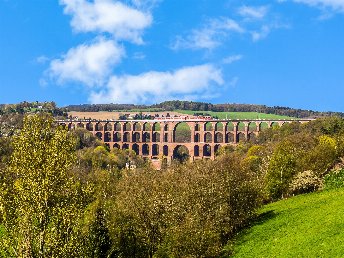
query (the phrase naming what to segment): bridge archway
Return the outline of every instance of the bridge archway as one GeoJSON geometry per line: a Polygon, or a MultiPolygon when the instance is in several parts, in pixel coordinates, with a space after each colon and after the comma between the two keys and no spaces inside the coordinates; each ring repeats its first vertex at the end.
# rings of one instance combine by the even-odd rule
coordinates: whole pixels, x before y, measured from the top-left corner
{"type": "Polygon", "coordinates": [[[226,126],[226,130],[229,131],[234,131],[234,124],[232,122],[228,122],[226,126]]]}
{"type": "Polygon", "coordinates": [[[206,157],[210,157],[211,155],[211,150],[212,152],[211,147],[209,144],[205,144],[203,147],[203,156],[206,157]]]}
{"type": "Polygon", "coordinates": [[[257,131],[257,126],[255,122],[250,122],[249,124],[248,131],[253,132],[257,131]]]}
{"type": "Polygon", "coordinates": [[[103,125],[101,123],[97,123],[95,127],[95,130],[98,131],[102,131],[103,129],[103,125]]]}
{"type": "Polygon", "coordinates": [[[169,156],[169,147],[166,145],[164,145],[163,148],[163,155],[165,156],[169,156]]]}
{"type": "Polygon", "coordinates": [[[130,133],[129,132],[125,132],[123,136],[123,142],[130,142],[130,133]]]}
{"type": "Polygon", "coordinates": [[[105,126],[105,131],[112,131],[112,127],[113,128],[111,123],[106,123],[105,126]]]}
{"type": "Polygon", "coordinates": [[[227,133],[226,138],[226,143],[234,143],[235,137],[233,133],[227,133]]]}
{"type": "Polygon", "coordinates": [[[182,122],[175,125],[173,132],[173,142],[180,143],[187,143],[191,142],[191,130],[189,126],[186,122],[182,122]]]}
{"type": "Polygon", "coordinates": [[[95,134],[96,136],[99,140],[103,140],[102,136],[103,136],[101,132],[98,132],[95,134]]]}
{"type": "Polygon", "coordinates": [[[213,142],[218,143],[222,143],[223,141],[223,134],[219,132],[218,131],[215,135],[215,141],[213,142]]]}
{"type": "Polygon", "coordinates": [[[146,132],[144,133],[143,134],[142,141],[145,142],[151,142],[151,140],[150,133],[146,132]]]}
{"type": "Polygon", "coordinates": [[[105,132],[104,137],[104,142],[111,142],[111,133],[109,132],[105,132]]]}
{"type": "Polygon", "coordinates": [[[123,131],[131,131],[131,127],[132,127],[130,122],[125,122],[127,123],[124,123],[123,127],[123,131]]]}
{"type": "Polygon", "coordinates": [[[121,133],[117,132],[114,132],[113,137],[113,141],[116,142],[120,142],[121,140],[121,133]]]}
{"type": "Polygon", "coordinates": [[[213,142],[212,135],[210,132],[206,132],[204,135],[204,142],[208,143],[212,143],[213,142]]]}
{"type": "Polygon", "coordinates": [[[221,122],[217,122],[215,125],[215,131],[223,131],[223,123],[221,122]]]}
{"type": "Polygon", "coordinates": [[[140,133],[136,132],[134,133],[133,134],[133,142],[140,142],[141,138],[140,140],[141,136],[140,138],[140,133]]]}
{"type": "Polygon", "coordinates": [[[142,128],[140,123],[138,122],[137,122],[133,124],[133,131],[141,131],[142,128]]]}
{"type": "Polygon", "coordinates": [[[121,131],[121,124],[118,122],[117,121],[114,125],[114,131],[121,131]]]}
{"type": "Polygon", "coordinates": [[[160,131],[161,129],[160,123],[157,123],[157,122],[153,124],[153,129],[152,127],[153,131],[160,131]]]}
{"type": "Polygon", "coordinates": [[[77,124],[77,128],[84,128],[84,124],[80,122],[78,123],[77,124]]]}
{"type": "Polygon", "coordinates": [[[194,142],[200,142],[200,134],[198,133],[196,133],[194,138],[194,142]]]}
{"type": "Polygon", "coordinates": [[[238,132],[237,139],[238,142],[242,142],[246,141],[246,138],[244,133],[240,132],[239,134],[238,132]]]}
{"type": "Polygon", "coordinates": [[[144,123],[143,127],[143,131],[151,131],[151,124],[147,122],[145,123],[144,123]]]}
{"type": "Polygon", "coordinates": [[[94,127],[93,128],[93,123],[90,123],[90,122],[86,124],[86,130],[91,131],[93,131],[94,127]]]}
{"type": "Polygon", "coordinates": [[[214,146],[214,154],[218,154],[217,153],[221,147],[221,145],[217,144],[214,146]]]}
{"type": "Polygon", "coordinates": [[[198,145],[195,145],[194,148],[194,155],[195,157],[199,157],[200,155],[200,149],[198,145]]]}
{"type": "Polygon", "coordinates": [[[212,123],[210,122],[208,122],[204,124],[204,131],[212,131],[214,129],[212,123]]]}
{"type": "Polygon", "coordinates": [[[178,145],[174,148],[173,153],[173,159],[178,161],[180,162],[184,162],[188,161],[190,157],[188,148],[186,146],[182,145],[178,145]]]}
{"type": "Polygon", "coordinates": [[[157,144],[153,144],[152,147],[152,156],[158,156],[159,154],[159,145],[157,144]]]}
{"type": "Polygon", "coordinates": [[[139,155],[140,154],[139,145],[135,143],[134,145],[133,143],[132,150],[137,154],[135,155],[139,155]]]}
{"type": "Polygon", "coordinates": [[[150,149],[148,144],[143,144],[142,147],[142,155],[144,156],[148,156],[150,151],[150,149]]]}
{"type": "Polygon", "coordinates": [[[153,135],[152,139],[153,137],[152,141],[155,142],[160,142],[160,133],[159,132],[155,132],[154,131],[153,135]]]}

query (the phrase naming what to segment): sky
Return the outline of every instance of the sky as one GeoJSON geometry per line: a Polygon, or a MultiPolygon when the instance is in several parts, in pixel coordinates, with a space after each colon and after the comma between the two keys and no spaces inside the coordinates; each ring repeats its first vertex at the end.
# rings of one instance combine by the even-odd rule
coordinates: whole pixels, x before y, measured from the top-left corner
{"type": "Polygon", "coordinates": [[[236,103],[259,104],[326,111],[344,111],[344,0],[272,0],[268,1],[222,0],[0,0],[0,103],[17,103],[23,101],[55,101],[59,106],[88,103],[112,103],[153,104],[168,100],[184,100],[217,103],[236,103]]]}

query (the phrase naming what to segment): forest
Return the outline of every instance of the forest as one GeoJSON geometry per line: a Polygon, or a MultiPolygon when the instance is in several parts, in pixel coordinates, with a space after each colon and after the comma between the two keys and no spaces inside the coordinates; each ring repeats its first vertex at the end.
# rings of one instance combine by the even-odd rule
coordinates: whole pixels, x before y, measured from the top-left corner
{"type": "Polygon", "coordinates": [[[185,160],[181,163],[177,162],[159,171],[152,168],[149,163],[128,150],[110,150],[87,131],[82,129],[71,131],[56,125],[51,114],[40,113],[16,117],[6,116],[13,130],[8,134],[0,136],[0,252],[2,257],[230,257],[233,253],[232,244],[236,235],[253,223],[257,215],[257,210],[265,204],[288,198],[295,195],[343,186],[344,138],[344,119],[336,117],[319,118],[306,124],[293,123],[264,130],[254,142],[246,142],[235,146],[229,146],[219,150],[215,161],[204,160],[191,163],[185,160]],[[125,165],[128,161],[136,163],[136,170],[127,170],[125,165]]]}

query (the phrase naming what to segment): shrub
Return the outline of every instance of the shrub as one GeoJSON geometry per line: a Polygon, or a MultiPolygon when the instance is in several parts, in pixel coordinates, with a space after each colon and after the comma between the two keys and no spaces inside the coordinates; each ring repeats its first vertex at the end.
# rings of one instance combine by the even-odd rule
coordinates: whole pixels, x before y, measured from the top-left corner
{"type": "Polygon", "coordinates": [[[322,188],[323,184],[322,180],[313,172],[313,171],[309,170],[307,171],[301,172],[295,176],[294,177],[289,187],[290,191],[290,193],[294,195],[308,193],[316,191],[322,188]]]}
{"type": "Polygon", "coordinates": [[[327,189],[332,189],[344,187],[344,169],[340,169],[338,170],[334,170],[332,171],[324,177],[324,187],[327,191],[327,189]]]}

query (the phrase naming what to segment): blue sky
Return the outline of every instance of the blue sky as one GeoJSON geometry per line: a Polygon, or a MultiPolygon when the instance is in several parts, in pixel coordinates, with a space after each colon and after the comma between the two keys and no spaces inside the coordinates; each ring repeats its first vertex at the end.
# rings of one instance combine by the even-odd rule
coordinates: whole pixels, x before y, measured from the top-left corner
{"type": "Polygon", "coordinates": [[[22,101],[54,101],[61,105],[88,103],[123,103],[148,104],[175,99],[223,103],[241,103],[275,105],[326,111],[344,111],[344,18],[344,0],[276,0],[270,1],[214,0],[6,0],[0,0],[0,103],[16,103],[22,101]]]}

